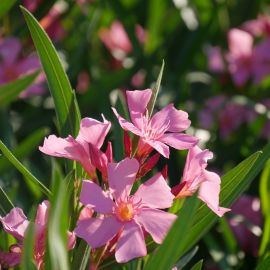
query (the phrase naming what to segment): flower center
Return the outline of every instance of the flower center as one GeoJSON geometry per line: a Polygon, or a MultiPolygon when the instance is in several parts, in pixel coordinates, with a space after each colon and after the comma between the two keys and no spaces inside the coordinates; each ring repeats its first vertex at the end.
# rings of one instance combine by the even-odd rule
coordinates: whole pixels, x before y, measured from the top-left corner
{"type": "Polygon", "coordinates": [[[118,218],[122,221],[128,221],[132,220],[134,216],[134,211],[135,213],[132,203],[130,203],[120,202],[116,210],[116,214],[118,218]]]}

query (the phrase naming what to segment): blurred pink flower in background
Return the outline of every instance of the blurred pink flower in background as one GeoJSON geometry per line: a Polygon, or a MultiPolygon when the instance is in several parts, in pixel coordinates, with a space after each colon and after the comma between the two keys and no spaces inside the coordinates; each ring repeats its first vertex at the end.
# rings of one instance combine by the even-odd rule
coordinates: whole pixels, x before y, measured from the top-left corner
{"type": "MultiPolygon", "coordinates": [[[[268,139],[270,139],[270,119],[268,118],[265,123],[263,128],[261,134],[262,137],[267,140],[268,139]]],[[[270,112],[270,98],[268,99],[264,99],[261,103],[266,106],[267,110],[269,110],[270,112]]],[[[270,117],[269,115],[268,117],[270,117]]]]}
{"type": "Polygon", "coordinates": [[[257,231],[261,228],[263,220],[262,215],[260,209],[260,202],[259,198],[254,197],[247,195],[242,195],[236,202],[232,207],[231,213],[235,215],[235,216],[229,219],[229,223],[234,234],[240,246],[245,252],[254,256],[258,255],[260,240],[257,231]]]}
{"type": "MultiPolygon", "coordinates": [[[[18,39],[13,37],[8,37],[0,40],[0,58],[1,56],[0,65],[0,84],[5,84],[21,77],[22,76],[41,69],[40,61],[37,55],[30,55],[26,57],[22,58],[19,57],[22,49],[22,45],[18,39]]],[[[28,87],[25,91],[21,93],[21,97],[25,98],[34,95],[39,95],[43,94],[47,89],[41,84],[45,79],[44,75],[45,74],[41,73],[36,80],[35,83],[28,87]]]]}
{"type": "Polygon", "coordinates": [[[254,36],[258,36],[265,35],[270,36],[270,17],[269,17],[265,15],[260,15],[257,19],[248,21],[243,24],[241,28],[254,36]]]}
{"type": "Polygon", "coordinates": [[[78,76],[77,80],[77,84],[76,89],[78,93],[84,93],[89,89],[90,83],[90,77],[88,73],[89,72],[84,71],[81,71],[78,76]]]}
{"type": "Polygon", "coordinates": [[[144,84],[146,73],[144,70],[140,70],[134,74],[131,79],[131,85],[136,88],[142,87],[144,84]]]}
{"type": "Polygon", "coordinates": [[[194,146],[196,147],[191,148],[188,153],[184,170],[182,180],[179,184],[172,188],[172,192],[176,198],[183,198],[189,196],[191,196],[199,189],[198,197],[215,213],[220,217],[230,210],[229,208],[224,208],[219,206],[219,198],[221,179],[216,173],[206,170],[207,165],[207,160],[213,158],[213,153],[208,150],[201,150],[198,146],[194,146]]]}
{"type": "Polygon", "coordinates": [[[80,201],[85,205],[91,206],[100,216],[79,221],[75,230],[76,234],[83,239],[93,248],[97,248],[107,244],[116,237],[115,253],[116,261],[122,263],[137,257],[147,256],[147,251],[144,236],[144,230],[150,234],[155,242],[159,244],[163,241],[169,229],[176,218],[175,214],[167,213],[158,209],[168,208],[172,205],[173,199],[170,189],[162,175],[158,173],[140,186],[133,196],[130,193],[139,169],[139,164],[137,160],[127,158],[118,163],[109,163],[108,168],[108,172],[109,192],[102,191],[101,187],[91,181],[85,180],[83,181],[80,201]]]}
{"type": "Polygon", "coordinates": [[[32,14],[44,0],[23,0],[23,6],[27,8],[32,14]]]}
{"type": "Polygon", "coordinates": [[[248,33],[239,29],[231,29],[228,33],[228,41],[229,51],[226,56],[228,63],[229,72],[231,73],[234,83],[238,86],[242,86],[250,79],[252,70],[252,64],[253,42],[253,37],[248,33]]]}
{"type": "MultiPolygon", "coordinates": [[[[104,29],[106,28],[101,29],[99,33],[100,38],[104,44],[114,57],[119,60],[123,60],[133,49],[133,47],[128,35],[123,25],[120,21],[116,20],[117,21],[114,21],[109,29],[104,29]]],[[[138,40],[141,44],[144,44],[146,40],[146,33],[142,26],[136,24],[135,29],[135,34],[138,40]]]]}
{"type": "Polygon", "coordinates": [[[223,73],[225,70],[225,66],[223,57],[222,53],[221,48],[216,46],[217,47],[211,47],[207,49],[208,62],[208,66],[209,70],[215,73],[223,73]]]}
{"type": "MultiPolygon", "coordinates": [[[[18,240],[17,244],[12,245],[9,252],[4,252],[0,251],[0,265],[12,267],[17,265],[20,263],[22,251],[22,246],[29,223],[21,208],[14,208],[5,216],[0,218],[3,228],[6,233],[10,234],[18,240]]],[[[46,239],[47,227],[48,211],[50,206],[49,201],[43,201],[38,207],[36,216],[35,221],[35,234],[34,257],[35,261],[38,269],[42,269],[43,265],[43,261],[45,253],[46,247],[46,239]]],[[[76,242],[76,238],[74,233],[68,232],[68,249],[74,248],[76,242]]]]}

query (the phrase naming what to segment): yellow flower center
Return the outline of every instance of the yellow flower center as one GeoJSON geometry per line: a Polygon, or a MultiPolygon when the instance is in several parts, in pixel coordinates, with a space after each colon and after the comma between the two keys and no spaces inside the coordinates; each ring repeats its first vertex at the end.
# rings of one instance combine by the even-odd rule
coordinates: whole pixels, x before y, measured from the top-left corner
{"type": "Polygon", "coordinates": [[[134,209],[132,203],[129,203],[121,202],[118,206],[116,211],[117,215],[118,218],[122,221],[129,221],[133,219],[134,215],[134,209]]]}

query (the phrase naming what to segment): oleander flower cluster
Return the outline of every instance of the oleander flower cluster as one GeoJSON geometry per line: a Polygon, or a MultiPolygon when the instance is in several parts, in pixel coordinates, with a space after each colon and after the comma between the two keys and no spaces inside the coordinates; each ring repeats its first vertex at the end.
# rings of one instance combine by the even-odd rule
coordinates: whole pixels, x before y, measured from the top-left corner
{"type": "MultiPolygon", "coordinates": [[[[213,158],[213,153],[206,149],[200,149],[198,145],[199,139],[184,132],[192,125],[187,112],[175,108],[173,104],[169,104],[159,111],[152,114],[149,106],[152,96],[152,89],[126,91],[126,97],[130,119],[126,119],[117,112],[116,108],[111,108],[124,132],[124,149],[125,157],[121,160],[116,161],[113,156],[113,145],[110,141],[105,145],[106,138],[111,129],[112,124],[102,115],[102,122],[92,118],[82,118],[80,125],[80,129],[76,137],[70,136],[62,138],[55,135],[51,135],[44,139],[43,145],[39,147],[40,151],[50,156],[68,159],[80,163],[84,171],[84,176],[79,186],[73,185],[79,194],[77,203],[82,209],[73,232],[68,232],[68,250],[75,247],[75,234],[78,239],[83,239],[91,248],[91,254],[90,258],[97,269],[101,260],[113,255],[118,263],[123,263],[147,255],[147,248],[146,239],[150,237],[156,244],[161,244],[176,219],[177,215],[168,211],[175,201],[192,195],[198,191],[198,198],[220,217],[230,210],[219,205],[219,197],[221,180],[218,174],[207,170],[208,160],[213,158]],[[188,150],[187,156],[182,178],[177,185],[171,188],[168,183],[167,178],[166,168],[158,172],[154,168],[160,158],[170,159],[170,147],[179,150],[188,150]],[[100,260],[95,261],[96,253],[101,254],[100,260]]],[[[20,264],[22,244],[29,223],[21,208],[13,208],[10,213],[0,219],[5,232],[12,235],[17,239],[17,243],[11,246],[9,251],[0,253],[0,264],[11,267],[20,264]]],[[[43,261],[45,254],[47,214],[50,202],[44,201],[38,208],[35,223],[35,261],[38,269],[42,269],[43,261]]]]}

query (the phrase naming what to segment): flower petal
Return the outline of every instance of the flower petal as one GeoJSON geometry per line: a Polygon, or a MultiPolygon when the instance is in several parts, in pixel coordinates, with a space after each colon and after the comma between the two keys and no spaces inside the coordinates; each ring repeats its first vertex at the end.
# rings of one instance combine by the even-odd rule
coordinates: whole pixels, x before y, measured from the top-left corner
{"type": "Polygon", "coordinates": [[[142,117],[145,113],[149,102],[152,95],[152,91],[151,89],[148,89],[144,90],[140,90],[126,91],[128,106],[131,119],[134,125],[140,129],[142,129],[142,117]]]}
{"type": "Polygon", "coordinates": [[[19,240],[23,240],[25,232],[29,223],[29,222],[24,214],[22,209],[18,208],[14,208],[4,217],[0,217],[0,221],[2,222],[3,228],[6,232],[12,235],[19,240]]]}
{"type": "Polygon", "coordinates": [[[83,239],[93,248],[97,248],[104,245],[109,241],[118,233],[122,226],[122,222],[121,224],[115,217],[107,217],[103,219],[99,218],[92,218],[85,220],[79,221],[76,228],[75,227],[75,232],[77,236],[83,239]]]}
{"type": "Polygon", "coordinates": [[[185,113],[187,112],[181,110],[177,110],[173,105],[174,104],[169,104],[161,110],[153,115],[150,122],[153,129],[161,129],[164,125],[168,125],[168,130],[166,131],[175,132],[180,132],[185,130],[189,127],[191,122],[188,118],[188,113],[185,113]]]}
{"type": "Polygon", "coordinates": [[[134,196],[139,199],[141,200],[142,204],[148,206],[146,207],[155,208],[168,208],[172,205],[174,197],[171,192],[170,188],[161,174],[162,173],[157,173],[157,174],[144,183],[140,185],[139,189],[137,191],[134,196]]]}
{"type": "Polygon", "coordinates": [[[167,144],[172,147],[179,150],[188,149],[192,148],[194,146],[198,143],[199,139],[196,137],[190,135],[177,133],[167,133],[169,134],[165,134],[160,138],[159,139],[160,141],[167,144]]]}
{"type": "Polygon", "coordinates": [[[88,143],[90,143],[100,149],[104,142],[105,138],[108,133],[111,126],[111,123],[104,118],[104,122],[101,122],[91,118],[83,118],[81,121],[80,126],[80,130],[78,135],[76,139],[79,142],[84,141],[88,143]]]}
{"type": "Polygon", "coordinates": [[[151,235],[153,239],[156,243],[161,244],[173,223],[176,220],[177,216],[173,214],[169,213],[156,209],[145,208],[143,209],[142,209],[139,215],[135,218],[137,222],[139,222],[147,232],[151,235]]]}
{"type": "Polygon", "coordinates": [[[199,192],[199,198],[206,203],[209,208],[219,216],[223,216],[225,212],[232,210],[227,208],[219,207],[219,203],[220,183],[221,181],[219,176],[215,173],[204,170],[204,176],[206,180],[201,184],[199,192]]]}
{"type": "Polygon", "coordinates": [[[92,182],[87,180],[83,180],[82,185],[81,193],[80,195],[80,199],[81,203],[90,207],[95,211],[99,213],[106,214],[112,213],[112,208],[114,205],[113,201],[108,196],[98,185],[92,182]]]}
{"type": "Polygon", "coordinates": [[[61,157],[73,160],[79,161],[87,172],[90,174],[94,169],[94,168],[89,159],[89,155],[88,154],[85,150],[82,145],[77,142],[72,136],[68,136],[67,138],[61,138],[55,136],[55,135],[51,135],[47,138],[45,138],[43,146],[39,146],[39,150],[45,154],[57,157],[61,157]]]}
{"type": "Polygon", "coordinates": [[[22,250],[21,252],[21,247],[20,247],[17,245],[13,245],[10,249],[12,250],[8,252],[4,252],[0,251],[0,267],[1,265],[4,267],[14,267],[20,264],[21,260],[22,250]]]}
{"type": "Polygon", "coordinates": [[[143,143],[144,142],[151,146],[152,147],[162,155],[167,158],[169,158],[170,150],[169,152],[169,147],[167,145],[160,141],[156,141],[143,139],[143,143]]]}
{"type": "Polygon", "coordinates": [[[137,174],[139,168],[139,164],[137,160],[135,159],[131,159],[127,158],[118,163],[109,163],[108,166],[108,179],[110,188],[114,195],[115,199],[121,198],[122,196],[126,196],[125,197],[129,195],[133,184],[136,178],[136,174],[137,174]]]}
{"type": "Polygon", "coordinates": [[[0,44],[0,54],[5,63],[11,64],[15,64],[15,62],[22,47],[20,42],[19,39],[11,37],[9,38],[4,38],[0,44]]]}
{"type": "Polygon", "coordinates": [[[134,222],[129,222],[125,224],[122,232],[116,246],[116,250],[115,254],[116,260],[118,263],[122,263],[127,262],[133,258],[142,257],[147,255],[147,252],[144,237],[143,232],[140,226],[133,221],[134,222]]]}
{"type": "Polygon", "coordinates": [[[37,212],[35,220],[35,223],[41,225],[41,226],[45,226],[47,224],[48,216],[48,212],[50,205],[49,201],[46,200],[44,201],[40,204],[38,206],[37,212]]]}
{"type": "Polygon", "coordinates": [[[139,136],[142,136],[142,134],[140,130],[131,123],[129,122],[119,115],[115,108],[112,108],[112,109],[118,120],[120,125],[123,129],[131,132],[139,136]]]}

